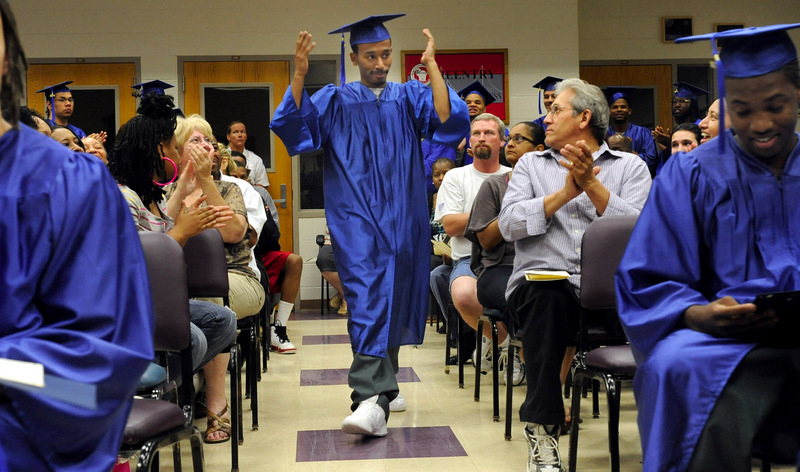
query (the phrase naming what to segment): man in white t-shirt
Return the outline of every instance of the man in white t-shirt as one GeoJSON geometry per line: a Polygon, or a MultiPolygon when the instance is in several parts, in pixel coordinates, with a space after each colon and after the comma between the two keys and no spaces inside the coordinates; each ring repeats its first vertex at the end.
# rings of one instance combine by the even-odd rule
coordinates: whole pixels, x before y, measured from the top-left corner
{"type": "MultiPolygon", "coordinates": [[[[484,113],[475,117],[472,122],[470,134],[470,146],[473,151],[474,159],[472,164],[450,170],[445,176],[438,193],[434,219],[441,222],[447,234],[451,237],[452,265],[442,265],[431,271],[431,289],[443,313],[447,313],[447,306],[450,300],[468,325],[475,328],[479,317],[484,311],[477,297],[477,279],[470,268],[472,243],[463,236],[475,197],[483,181],[490,176],[507,173],[511,169],[499,163],[500,150],[504,147],[506,131],[504,123],[493,114],[484,113]]],[[[499,339],[504,339],[507,333],[499,333],[499,339]]]]}
{"type": "Polygon", "coordinates": [[[229,143],[228,149],[232,151],[238,151],[245,155],[247,162],[247,168],[250,169],[250,178],[254,185],[265,187],[269,187],[269,182],[267,176],[265,167],[260,156],[245,148],[247,137],[246,126],[240,121],[234,121],[227,126],[226,137],[229,143]]]}

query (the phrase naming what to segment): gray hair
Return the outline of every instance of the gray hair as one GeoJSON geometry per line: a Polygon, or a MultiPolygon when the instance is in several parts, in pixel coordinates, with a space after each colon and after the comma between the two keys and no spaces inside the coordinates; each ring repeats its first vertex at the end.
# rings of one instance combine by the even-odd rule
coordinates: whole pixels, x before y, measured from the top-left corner
{"type": "Polygon", "coordinates": [[[506,129],[505,125],[501,119],[494,115],[490,113],[482,113],[474,118],[472,122],[479,121],[494,121],[497,125],[499,136],[501,140],[505,140],[506,133],[506,129]]]}
{"type": "Polygon", "coordinates": [[[590,122],[593,137],[601,144],[604,140],[608,130],[610,113],[607,101],[603,93],[600,88],[596,86],[577,78],[571,78],[561,81],[558,85],[556,91],[556,96],[566,90],[572,90],[575,94],[571,100],[570,105],[573,109],[573,117],[588,109],[592,114],[590,122]]]}

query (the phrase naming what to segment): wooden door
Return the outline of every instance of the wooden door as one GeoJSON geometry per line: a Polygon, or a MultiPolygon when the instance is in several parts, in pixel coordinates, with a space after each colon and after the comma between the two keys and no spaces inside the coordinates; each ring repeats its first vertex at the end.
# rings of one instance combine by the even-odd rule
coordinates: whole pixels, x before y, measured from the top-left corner
{"type": "MultiPolygon", "coordinates": [[[[268,83],[272,84],[272,91],[270,116],[282,98],[290,82],[289,61],[241,61],[197,62],[184,61],[183,65],[184,83],[185,88],[183,110],[185,114],[201,113],[201,84],[229,84],[268,83]]],[[[282,185],[285,190],[286,205],[277,204],[281,225],[281,234],[280,243],[283,250],[293,252],[292,171],[291,158],[280,140],[276,138],[274,149],[274,162],[270,171],[268,168],[269,192],[274,200],[283,199],[282,185]]],[[[257,124],[245,123],[250,135],[254,126],[269,127],[269,122],[257,124]]],[[[215,135],[225,135],[225,130],[214,129],[215,135]]]]}
{"type": "Polygon", "coordinates": [[[672,89],[672,65],[667,64],[663,65],[625,65],[603,66],[580,66],[580,78],[590,83],[601,87],[610,86],[648,86],[655,87],[656,99],[658,104],[656,122],[667,130],[673,128],[673,120],[671,111],[672,89]]]}
{"type": "MultiPolygon", "coordinates": [[[[27,76],[27,105],[45,115],[45,95],[35,92],[47,86],[70,80],[74,81],[68,87],[88,88],[116,88],[118,97],[118,114],[114,129],[103,130],[113,135],[117,128],[135,115],[136,109],[136,100],[132,93],[136,72],[134,63],[93,63],[71,64],[34,64],[30,65],[27,76]]],[[[90,112],[81,108],[81,102],[76,100],[75,115],[90,112]]],[[[90,133],[102,130],[85,129],[84,132],[90,133]]]]}

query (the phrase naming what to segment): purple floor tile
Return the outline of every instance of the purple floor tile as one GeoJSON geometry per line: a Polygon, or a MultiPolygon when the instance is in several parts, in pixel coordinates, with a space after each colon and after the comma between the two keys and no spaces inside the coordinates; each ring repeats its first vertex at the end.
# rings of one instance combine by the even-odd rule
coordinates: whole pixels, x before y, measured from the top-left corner
{"type": "MultiPolygon", "coordinates": [[[[300,381],[300,386],[338,385],[345,385],[349,382],[347,380],[349,368],[346,369],[311,369],[301,370],[300,381]]],[[[420,379],[411,367],[400,367],[396,376],[398,382],[419,382],[420,379]]]]}
{"type": "Polygon", "coordinates": [[[343,335],[311,335],[303,336],[302,341],[303,346],[304,345],[337,344],[350,344],[350,339],[349,335],[345,334],[343,335]]]}
{"type": "Polygon", "coordinates": [[[289,319],[299,321],[307,321],[330,320],[337,320],[346,321],[348,317],[338,315],[336,311],[328,311],[323,315],[321,315],[319,309],[314,310],[303,310],[299,312],[293,312],[289,319]]]}
{"type": "Polygon", "coordinates": [[[296,462],[326,461],[335,460],[353,460],[465,456],[467,455],[449,426],[423,427],[389,428],[387,437],[381,438],[371,438],[346,434],[339,430],[305,431],[298,431],[296,462]]]}

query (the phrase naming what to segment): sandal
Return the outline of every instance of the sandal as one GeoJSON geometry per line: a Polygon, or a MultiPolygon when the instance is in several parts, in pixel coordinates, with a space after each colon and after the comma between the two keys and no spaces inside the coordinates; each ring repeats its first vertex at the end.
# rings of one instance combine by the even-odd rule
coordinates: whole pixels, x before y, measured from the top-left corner
{"type": "Polygon", "coordinates": [[[230,440],[231,436],[231,419],[222,417],[228,410],[228,404],[216,415],[208,411],[207,425],[207,429],[204,434],[203,442],[210,444],[221,443],[230,440]],[[209,435],[218,431],[220,431],[226,434],[226,437],[214,440],[209,439],[209,435]]]}

